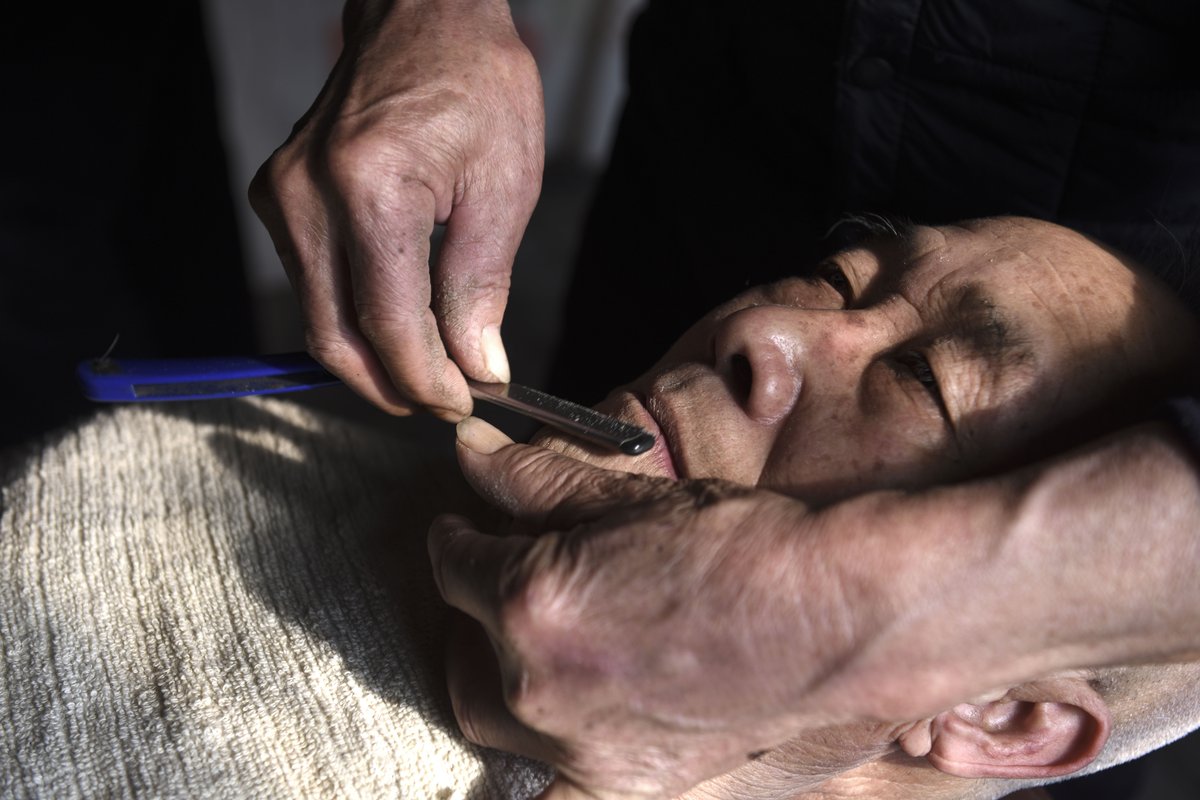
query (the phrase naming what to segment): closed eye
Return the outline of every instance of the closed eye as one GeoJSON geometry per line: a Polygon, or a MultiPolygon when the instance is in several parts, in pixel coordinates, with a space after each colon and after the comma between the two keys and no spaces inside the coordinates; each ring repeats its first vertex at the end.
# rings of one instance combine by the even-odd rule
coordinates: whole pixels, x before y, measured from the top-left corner
{"type": "Polygon", "coordinates": [[[853,287],[842,267],[832,260],[827,260],[818,264],[814,271],[814,277],[824,282],[841,296],[844,308],[851,307],[854,297],[853,287]]]}
{"type": "Polygon", "coordinates": [[[919,351],[911,350],[899,354],[894,357],[895,367],[897,374],[904,378],[914,381],[921,385],[934,401],[943,417],[949,420],[949,413],[936,376],[926,356],[919,351]]]}

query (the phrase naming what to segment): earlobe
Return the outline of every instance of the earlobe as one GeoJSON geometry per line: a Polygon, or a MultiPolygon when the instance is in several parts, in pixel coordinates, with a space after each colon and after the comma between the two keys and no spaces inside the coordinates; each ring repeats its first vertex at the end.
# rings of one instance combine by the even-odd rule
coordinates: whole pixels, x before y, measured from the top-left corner
{"type": "Polygon", "coordinates": [[[1082,769],[1094,759],[1108,739],[1111,723],[1106,703],[1085,680],[1078,678],[1058,678],[1023,685],[1008,692],[1002,699],[989,703],[960,705],[934,718],[930,726],[931,742],[927,758],[932,765],[943,772],[960,777],[1045,778],[1068,775],[1082,769]]]}

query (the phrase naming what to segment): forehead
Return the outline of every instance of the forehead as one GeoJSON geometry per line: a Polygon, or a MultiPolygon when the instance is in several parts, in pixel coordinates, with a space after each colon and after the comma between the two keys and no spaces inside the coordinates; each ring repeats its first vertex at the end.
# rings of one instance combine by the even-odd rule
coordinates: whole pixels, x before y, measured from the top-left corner
{"type": "Polygon", "coordinates": [[[999,320],[1040,335],[1052,330],[1057,338],[1076,343],[1109,337],[1133,301],[1135,276],[1121,260],[1087,238],[1060,226],[1024,219],[993,219],[941,227],[917,227],[906,238],[882,244],[877,275],[870,281],[872,294],[898,294],[924,315],[929,313],[999,320]]]}

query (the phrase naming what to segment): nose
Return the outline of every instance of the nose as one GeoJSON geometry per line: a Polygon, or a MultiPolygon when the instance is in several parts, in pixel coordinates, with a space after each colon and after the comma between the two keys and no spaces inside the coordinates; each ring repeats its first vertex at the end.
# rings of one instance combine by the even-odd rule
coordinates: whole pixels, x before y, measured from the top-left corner
{"type": "Polygon", "coordinates": [[[775,305],[761,305],[742,309],[721,320],[714,331],[713,350],[715,370],[723,377],[749,417],[764,424],[776,423],[791,413],[806,386],[817,379],[834,386],[824,386],[826,391],[844,390],[851,393],[857,385],[856,372],[861,373],[864,361],[872,350],[874,337],[868,331],[869,325],[853,311],[818,311],[775,305]]]}

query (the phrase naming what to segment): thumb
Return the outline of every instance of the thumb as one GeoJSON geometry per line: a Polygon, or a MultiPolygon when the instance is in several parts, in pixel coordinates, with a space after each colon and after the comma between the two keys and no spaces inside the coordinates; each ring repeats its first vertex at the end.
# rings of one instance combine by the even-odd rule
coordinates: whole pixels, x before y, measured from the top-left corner
{"type": "Polygon", "coordinates": [[[470,417],[459,423],[457,430],[459,463],[468,482],[484,499],[511,516],[538,529],[568,529],[596,519],[615,510],[661,498],[676,488],[675,482],[665,478],[653,478],[597,467],[544,448],[516,443],[482,419],[470,417]]]}
{"type": "Polygon", "coordinates": [[[484,207],[483,203],[465,204],[456,207],[448,220],[436,265],[432,272],[432,303],[442,338],[452,359],[470,377],[486,382],[508,383],[511,379],[510,367],[500,333],[500,328],[507,303],[513,262],[528,220],[528,215],[484,207]]]}

